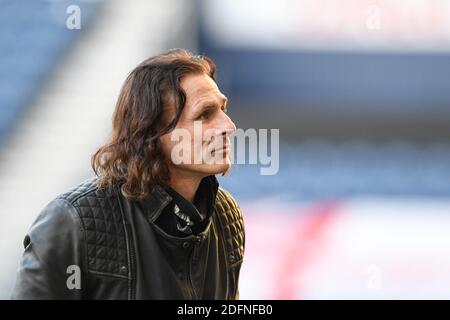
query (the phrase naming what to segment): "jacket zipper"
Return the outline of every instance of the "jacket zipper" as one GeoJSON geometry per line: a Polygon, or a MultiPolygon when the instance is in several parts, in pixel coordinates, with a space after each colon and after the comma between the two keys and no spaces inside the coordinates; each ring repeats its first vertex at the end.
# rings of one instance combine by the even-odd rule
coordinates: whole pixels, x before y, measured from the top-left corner
{"type": "Polygon", "coordinates": [[[202,239],[202,238],[203,237],[198,235],[196,238],[194,248],[194,254],[193,258],[195,262],[196,261],[199,259],[200,243],[202,239]]]}
{"type": "MultiPolygon", "coordinates": [[[[223,251],[226,255],[225,262],[227,271],[228,269],[229,271],[229,262],[228,258],[229,252],[226,246],[226,239],[224,234],[224,230],[221,218],[217,214],[217,218],[216,220],[218,224],[218,232],[220,236],[221,241],[219,240],[220,241],[222,245],[223,251]]],[[[230,286],[230,282],[228,270],[226,274],[227,287],[225,300],[229,300],[230,298],[229,294],[228,293],[228,289],[230,286]]]]}
{"type": "Polygon", "coordinates": [[[191,275],[191,257],[193,261],[197,261],[199,257],[199,248],[202,237],[200,236],[196,236],[196,239],[194,244],[194,248],[189,257],[187,261],[188,268],[187,266],[188,275],[187,273],[188,278],[188,282],[191,293],[191,295],[194,300],[198,300],[198,298],[193,285],[191,275]]]}

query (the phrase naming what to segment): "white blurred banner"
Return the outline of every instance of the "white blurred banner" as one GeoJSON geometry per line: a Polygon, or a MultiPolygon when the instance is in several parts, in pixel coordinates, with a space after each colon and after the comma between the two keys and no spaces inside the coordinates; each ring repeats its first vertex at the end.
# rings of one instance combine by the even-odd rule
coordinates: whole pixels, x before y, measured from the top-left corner
{"type": "Polygon", "coordinates": [[[210,37],[224,47],[291,50],[311,50],[382,51],[419,52],[450,51],[450,1],[444,0],[271,0],[262,2],[257,0],[240,1],[236,0],[223,1],[219,0],[209,0],[203,2],[206,23],[205,28],[210,37]]]}

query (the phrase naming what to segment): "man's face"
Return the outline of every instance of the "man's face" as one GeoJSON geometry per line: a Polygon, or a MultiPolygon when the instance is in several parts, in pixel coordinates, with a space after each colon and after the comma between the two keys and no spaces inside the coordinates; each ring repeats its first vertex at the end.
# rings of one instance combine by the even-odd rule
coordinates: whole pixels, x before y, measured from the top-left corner
{"type": "MultiPolygon", "coordinates": [[[[186,102],[180,118],[175,129],[161,137],[164,153],[169,160],[169,168],[173,171],[182,170],[201,177],[224,172],[228,170],[231,164],[230,157],[231,147],[229,135],[236,130],[236,126],[226,113],[227,98],[221,93],[213,79],[205,74],[195,74],[186,76],[179,82],[186,94],[186,102]]],[[[164,122],[170,121],[175,116],[175,107],[172,103],[164,112],[164,122]]]]}

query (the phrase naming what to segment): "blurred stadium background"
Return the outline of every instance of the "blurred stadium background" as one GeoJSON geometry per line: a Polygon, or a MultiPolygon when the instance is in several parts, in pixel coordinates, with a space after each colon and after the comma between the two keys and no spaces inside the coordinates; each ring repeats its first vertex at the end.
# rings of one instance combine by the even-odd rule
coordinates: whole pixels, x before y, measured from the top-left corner
{"type": "Polygon", "coordinates": [[[0,298],[7,299],[14,282],[25,234],[41,209],[58,194],[91,176],[89,157],[109,134],[110,119],[120,87],[128,72],[144,58],[178,46],[211,56],[217,63],[220,88],[230,97],[230,113],[239,128],[280,128],[280,167],[277,175],[261,176],[258,165],[236,165],[228,177],[220,178],[222,185],[231,191],[243,208],[247,235],[246,255],[240,279],[241,299],[351,299],[450,298],[450,2],[443,0],[274,0],[266,1],[172,0],[88,1],[0,0],[0,268],[0,298]],[[81,15],[81,29],[68,29],[67,24],[71,5],[79,6],[81,15]]]}

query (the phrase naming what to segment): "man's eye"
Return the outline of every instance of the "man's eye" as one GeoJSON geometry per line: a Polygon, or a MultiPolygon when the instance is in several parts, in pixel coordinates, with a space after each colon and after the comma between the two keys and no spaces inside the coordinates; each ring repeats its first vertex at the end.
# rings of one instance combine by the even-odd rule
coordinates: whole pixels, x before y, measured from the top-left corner
{"type": "Polygon", "coordinates": [[[197,118],[200,119],[207,119],[209,117],[210,113],[208,112],[204,112],[197,118]]]}

